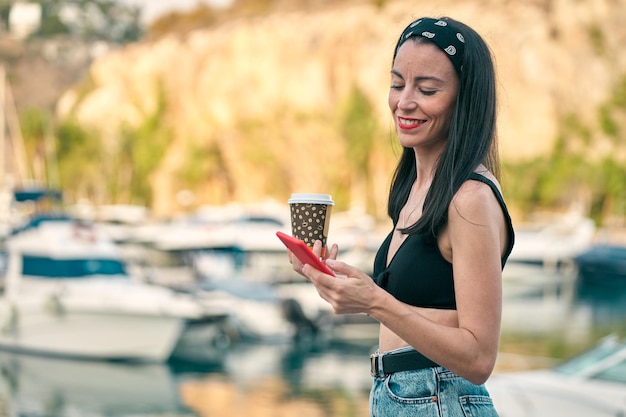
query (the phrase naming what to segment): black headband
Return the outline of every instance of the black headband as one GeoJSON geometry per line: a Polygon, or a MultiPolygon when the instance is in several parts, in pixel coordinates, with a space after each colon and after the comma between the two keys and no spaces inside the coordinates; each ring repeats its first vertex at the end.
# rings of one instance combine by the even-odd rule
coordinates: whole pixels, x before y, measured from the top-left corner
{"type": "Polygon", "coordinates": [[[423,37],[428,39],[441,49],[449,58],[459,75],[462,71],[462,59],[464,51],[465,41],[463,35],[446,20],[442,19],[425,18],[421,18],[408,25],[401,35],[397,43],[394,53],[394,60],[400,46],[407,40],[412,37],[423,37]]]}

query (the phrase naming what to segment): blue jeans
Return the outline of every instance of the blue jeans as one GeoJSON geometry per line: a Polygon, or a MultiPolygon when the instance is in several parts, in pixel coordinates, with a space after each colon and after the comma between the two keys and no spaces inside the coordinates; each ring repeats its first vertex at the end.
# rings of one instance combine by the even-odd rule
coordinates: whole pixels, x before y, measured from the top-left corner
{"type": "MultiPolygon", "coordinates": [[[[384,377],[375,377],[370,395],[370,417],[498,417],[491,399],[484,385],[477,386],[442,367],[434,367],[419,370],[398,372],[384,377]]],[[[407,350],[413,348],[401,348],[407,350]]]]}

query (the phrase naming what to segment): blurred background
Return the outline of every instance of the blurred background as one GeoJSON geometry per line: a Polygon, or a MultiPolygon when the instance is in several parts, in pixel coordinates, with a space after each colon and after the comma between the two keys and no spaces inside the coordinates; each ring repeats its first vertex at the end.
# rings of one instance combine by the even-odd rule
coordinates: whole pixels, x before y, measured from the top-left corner
{"type": "Polygon", "coordinates": [[[622,28],[624,5],[618,1],[444,1],[432,6],[399,1],[252,1],[178,2],[104,1],[2,2],[2,56],[8,85],[9,139],[24,142],[8,151],[6,170],[17,184],[34,181],[62,188],[68,203],[145,205],[156,217],[167,217],[208,204],[260,201],[271,197],[284,202],[292,191],[307,190],[332,193],[340,210],[359,207],[378,218],[384,218],[386,192],[398,152],[386,103],[391,54],[398,30],[415,16],[448,14],[473,24],[491,45],[496,58],[500,87],[500,147],[504,168],[503,183],[507,200],[520,222],[541,211],[566,211],[574,205],[601,225],[622,225],[626,206],[624,194],[624,56],[618,52],[625,36],[622,28]]]}
{"type": "MultiPolygon", "coordinates": [[[[0,345],[11,353],[0,353],[4,389],[0,391],[0,410],[11,416],[168,416],[179,415],[220,416],[343,416],[366,415],[369,384],[367,355],[375,345],[375,326],[361,317],[340,320],[315,300],[286,266],[286,256],[272,232],[290,227],[287,199],[294,192],[328,193],[335,199],[329,241],[339,243],[345,260],[368,270],[376,248],[392,225],[386,217],[386,196],[399,151],[387,105],[392,50],[399,32],[415,17],[446,15],[470,24],[486,39],[496,58],[499,92],[499,143],[502,166],[501,183],[519,238],[505,275],[505,304],[499,373],[549,367],[590,347],[608,335],[626,336],[626,55],[621,52],[626,41],[626,0],[442,0],[435,3],[391,0],[0,0],[0,227],[5,255],[6,294],[16,294],[10,288],[11,252],[26,256],[44,234],[10,242],[43,214],[65,221],[67,228],[44,231],[57,241],[44,247],[66,247],[57,240],[80,226],[89,229],[89,239],[101,239],[113,245],[130,279],[192,295],[227,315],[204,341],[215,348],[198,356],[180,347],[164,363],[134,366],[31,355],[48,347],[18,344],[15,299],[0,299],[0,345]]],[[[64,312],[73,305],[53,291],[64,312]]],[[[85,338],[73,331],[70,343],[80,345],[85,338]]],[[[38,268],[46,276],[52,266],[38,268]]]]}

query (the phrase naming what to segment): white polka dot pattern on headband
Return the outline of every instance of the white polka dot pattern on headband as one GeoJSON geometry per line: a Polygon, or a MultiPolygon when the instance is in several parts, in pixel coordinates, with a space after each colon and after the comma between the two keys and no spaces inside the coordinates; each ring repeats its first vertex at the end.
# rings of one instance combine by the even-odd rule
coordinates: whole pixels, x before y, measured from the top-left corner
{"type": "Polygon", "coordinates": [[[455,55],[456,53],[456,48],[454,46],[450,45],[443,50],[450,55],[455,55]]]}
{"type": "Polygon", "coordinates": [[[443,19],[421,18],[408,25],[402,33],[396,46],[394,54],[394,60],[400,46],[408,39],[415,36],[420,36],[430,40],[448,56],[458,74],[463,71],[463,58],[465,47],[465,41],[464,37],[454,25],[443,19]]]}

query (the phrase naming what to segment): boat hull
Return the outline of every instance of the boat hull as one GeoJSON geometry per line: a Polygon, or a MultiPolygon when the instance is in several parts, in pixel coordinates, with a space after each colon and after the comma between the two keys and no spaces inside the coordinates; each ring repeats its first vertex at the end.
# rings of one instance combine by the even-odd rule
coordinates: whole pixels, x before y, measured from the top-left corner
{"type": "Polygon", "coordinates": [[[169,358],[180,336],[185,324],[184,320],[178,317],[141,314],[124,314],[120,312],[92,311],[74,311],[47,303],[43,305],[3,305],[0,309],[0,349],[57,356],[93,359],[162,362],[169,358]]]}
{"type": "Polygon", "coordinates": [[[581,285],[591,287],[623,288],[626,283],[626,247],[622,246],[600,245],[596,245],[575,258],[581,285]]]}

